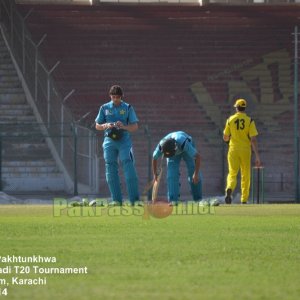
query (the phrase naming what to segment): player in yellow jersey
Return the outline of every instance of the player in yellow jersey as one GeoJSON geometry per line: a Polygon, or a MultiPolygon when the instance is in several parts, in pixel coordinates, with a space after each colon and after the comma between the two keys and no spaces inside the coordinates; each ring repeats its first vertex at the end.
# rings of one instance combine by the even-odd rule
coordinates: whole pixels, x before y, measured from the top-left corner
{"type": "Polygon", "coordinates": [[[228,161],[228,172],[226,190],[225,203],[230,204],[232,200],[232,194],[236,187],[237,181],[237,177],[239,170],[241,173],[241,203],[243,204],[247,203],[250,187],[251,165],[251,146],[255,155],[255,162],[256,166],[261,166],[261,163],[258,151],[258,145],[256,137],[258,134],[255,123],[245,112],[247,105],[246,99],[237,99],[234,105],[236,113],[228,118],[223,133],[223,139],[225,142],[229,142],[229,148],[227,157],[228,161]]]}

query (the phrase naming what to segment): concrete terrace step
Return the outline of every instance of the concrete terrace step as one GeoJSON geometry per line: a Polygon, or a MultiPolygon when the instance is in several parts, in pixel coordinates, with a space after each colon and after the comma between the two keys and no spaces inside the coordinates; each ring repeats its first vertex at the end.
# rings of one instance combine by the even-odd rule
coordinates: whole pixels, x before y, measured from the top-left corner
{"type": "Polygon", "coordinates": [[[22,87],[21,86],[21,85],[14,87],[6,86],[8,87],[1,87],[1,83],[0,86],[0,94],[17,94],[22,93],[24,92],[22,87]]]}
{"type": "Polygon", "coordinates": [[[24,96],[24,92],[20,92],[22,93],[17,93],[9,94],[3,93],[1,94],[0,92],[0,104],[6,104],[10,105],[19,104],[27,104],[25,94],[24,96]]]}
{"type": "Polygon", "coordinates": [[[0,61],[2,64],[6,64],[11,63],[11,57],[8,51],[7,52],[7,48],[5,52],[5,50],[2,50],[1,46],[0,48],[0,61]]]}
{"type": "Polygon", "coordinates": [[[28,149],[21,151],[23,150],[17,150],[16,149],[14,153],[10,153],[12,152],[3,148],[2,159],[8,161],[16,161],[14,160],[22,161],[26,161],[30,160],[35,161],[42,161],[46,159],[52,159],[52,156],[49,150],[44,148],[36,149],[32,149],[28,148],[28,149]]]}
{"type": "MultiPolygon", "coordinates": [[[[4,168],[6,167],[2,168],[7,170],[7,172],[2,172],[2,177],[4,180],[7,179],[13,180],[17,178],[22,178],[26,180],[27,179],[31,180],[41,178],[39,179],[43,178],[43,180],[47,180],[52,178],[59,179],[63,179],[63,176],[61,172],[57,171],[56,172],[48,170],[49,171],[40,171],[42,170],[41,166],[40,168],[4,168]]],[[[45,167],[44,170],[46,170],[45,167]]]]}
{"type": "Polygon", "coordinates": [[[3,75],[0,78],[0,82],[9,82],[18,81],[18,82],[20,81],[18,76],[16,75],[18,74],[6,74],[6,72],[3,72],[3,74],[0,74],[1,75],[3,75]]]}
{"type": "Polygon", "coordinates": [[[15,69],[11,68],[12,69],[0,69],[0,75],[3,76],[17,76],[17,73],[15,69]]]}
{"type": "Polygon", "coordinates": [[[21,151],[27,151],[25,150],[32,151],[36,151],[47,150],[48,152],[48,148],[46,144],[42,139],[38,140],[39,139],[33,140],[34,139],[29,139],[29,142],[19,138],[20,139],[15,139],[12,141],[11,139],[7,139],[5,144],[5,141],[2,146],[4,150],[21,151]]]}
{"type": "Polygon", "coordinates": [[[1,124],[1,121],[0,124],[0,130],[3,140],[6,140],[11,143],[17,143],[24,142],[25,137],[27,141],[33,142],[38,141],[45,138],[45,135],[42,133],[40,128],[38,124],[28,124],[20,122],[18,123],[20,124],[6,124],[8,123],[1,124]]]}
{"type": "Polygon", "coordinates": [[[12,115],[4,115],[6,116],[1,116],[0,125],[1,123],[16,122],[35,122],[36,120],[37,119],[33,116],[35,115],[18,115],[20,116],[12,115]]]}
{"type": "Polygon", "coordinates": [[[7,105],[5,106],[0,104],[0,114],[1,118],[3,116],[26,116],[33,115],[32,108],[27,105],[21,105],[17,106],[16,104],[15,108],[13,105],[7,105]]]}
{"type": "Polygon", "coordinates": [[[11,63],[7,63],[3,62],[1,63],[0,64],[0,69],[3,70],[13,70],[15,71],[14,65],[11,63]]]}
{"type": "Polygon", "coordinates": [[[30,109],[31,111],[31,107],[27,104],[24,103],[18,104],[4,103],[3,105],[0,101],[0,110],[26,110],[30,109]]]}
{"type": "Polygon", "coordinates": [[[26,167],[30,168],[35,167],[56,167],[56,163],[51,159],[46,159],[42,160],[33,160],[35,161],[29,160],[16,160],[10,161],[4,160],[2,164],[3,167],[8,167],[6,168],[13,167],[26,167]]]}
{"type": "Polygon", "coordinates": [[[3,52],[8,52],[6,45],[3,39],[1,39],[0,42],[0,51],[3,52]]]}
{"type": "Polygon", "coordinates": [[[14,81],[6,81],[0,80],[0,87],[1,91],[3,89],[16,89],[16,91],[19,91],[21,87],[21,85],[20,81],[12,80],[14,81]]]}
{"type": "Polygon", "coordinates": [[[47,166],[29,166],[31,167],[23,166],[7,166],[3,165],[2,168],[2,175],[5,177],[18,177],[22,175],[27,176],[35,176],[35,174],[39,174],[41,175],[46,174],[50,174],[52,175],[56,173],[60,174],[59,170],[54,165],[53,167],[47,166]]]}
{"type": "Polygon", "coordinates": [[[63,191],[65,188],[65,181],[63,175],[59,173],[51,173],[42,175],[39,173],[32,173],[29,177],[27,173],[26,175],[20,174],[20,176],[9,177],[3,176],[2,180],[4,181],[2,183],[3,187],[3,191],[12,192],[10,191],[19,192],[37,192],[35,191],[44,192],[48,192],[63,191]]]}

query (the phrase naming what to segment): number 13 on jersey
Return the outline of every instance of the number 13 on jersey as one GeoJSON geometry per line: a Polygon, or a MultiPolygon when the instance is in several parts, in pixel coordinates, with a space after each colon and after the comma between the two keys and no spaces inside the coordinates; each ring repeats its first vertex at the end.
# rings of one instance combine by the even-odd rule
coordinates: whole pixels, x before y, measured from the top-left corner
{"type": "Polygon", "coordinates": [[[236,119],[234,122],[236,125],[237,130],[243,130],[245,127],[245,120],[243,119],[236,119]]]}

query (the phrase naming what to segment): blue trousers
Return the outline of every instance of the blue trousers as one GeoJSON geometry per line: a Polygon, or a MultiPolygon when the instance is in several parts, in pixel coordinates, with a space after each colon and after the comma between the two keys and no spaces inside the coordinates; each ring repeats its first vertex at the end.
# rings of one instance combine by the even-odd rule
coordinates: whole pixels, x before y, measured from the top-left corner
{"type": "Polygon", "coordinates": [[[122,203],[123,198],[122,195],[119,174],[119,161],[121,163],[125,178],[128,195],[129,199],[132,204],[136,201],[139,200],[138,181],[137,175],[134,162],[134,156],[133,156],[131,140],[129,139],[115,141],[110,139],[109,137],[105,137],[103,145],[103,150],[106,169],[106,180],[111,194],[112,200],[122,203]]]}
{"type": "Polygon", "coordinates": [[[202,199],[202,175],[199,171],[199,181],[196,185],[192,182],[192,178],[195,168],[195,161],[190,156],[183,152],[183,153],[179,154],[167,159],[167,174],[168,196],[168,201],[178,201],[180,194],[180,185],[179,181],[180,175],[179,169],[180,163],[182,159],[184,160],[187,168],[188,174],[188,180],[190,187],[190,191],[194,201],[198,201],[202,199]]]}

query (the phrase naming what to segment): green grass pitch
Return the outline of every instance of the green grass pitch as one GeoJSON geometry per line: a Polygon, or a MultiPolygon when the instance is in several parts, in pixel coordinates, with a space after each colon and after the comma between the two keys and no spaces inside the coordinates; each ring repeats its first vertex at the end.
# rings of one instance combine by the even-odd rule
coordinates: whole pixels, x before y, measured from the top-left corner
{"type": "Polygon", "coordinates": [[[148,299],[168,299],[172,300],[193,299],[300,299],[300,205],[246,205],[220,206],[207,213],[184,215],[172,215],[164,219],[144,218],[137,213],[133,215],[127,209],[123,215],[115,213],[92,214],[90,209],[78,207],[57,211],[51,206],[18,205],[10,206],[0,206],[0,254],[2,258],[11,255],[26,257],[34,256],[54,257],[58,260],[54,263],[10,263],[0,262],[0,291],[7,290],[8,296],[1,295],[0,299],[63,299],[67,300],[96,299],[148,299]],[[5,267],[15,265],[30,266],[29,274],[18,274],[19,278],[27,278],[46,277],[47,285],[11,285],[10,280],[16,274],[3,274],[5,267]],[[44,268],[48,267],[65,268],[87,267],[87,274],[59,274],[35,275],[32,270],[34,264],[44,268]]]}

